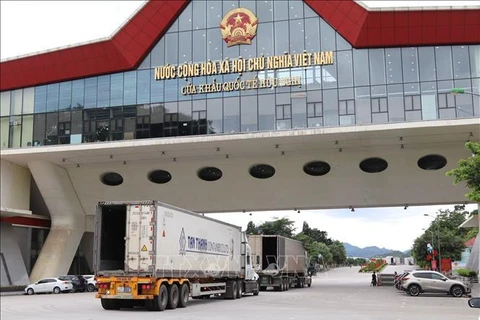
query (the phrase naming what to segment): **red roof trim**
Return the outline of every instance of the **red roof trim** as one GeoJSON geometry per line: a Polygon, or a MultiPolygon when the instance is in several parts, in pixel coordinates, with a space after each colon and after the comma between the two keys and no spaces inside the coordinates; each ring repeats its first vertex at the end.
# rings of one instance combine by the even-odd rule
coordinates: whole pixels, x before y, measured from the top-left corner
{"type": "MultiPolygon", "coordinates": [[[[125,71],[135,69],[180,14],[189,2],[189,0],[170,0],[166,1],[151,0],[123,27],[111,39],[7,61],[0,64],[0,91],[9,90],[100,75],[125,71]]],[[[369,11],[352,0],[335,1],[331,0],[304,0],[311,8],[325,20],[356,48],[468,44],[480,44],[480,10],[379,11],[369,11]]]]}

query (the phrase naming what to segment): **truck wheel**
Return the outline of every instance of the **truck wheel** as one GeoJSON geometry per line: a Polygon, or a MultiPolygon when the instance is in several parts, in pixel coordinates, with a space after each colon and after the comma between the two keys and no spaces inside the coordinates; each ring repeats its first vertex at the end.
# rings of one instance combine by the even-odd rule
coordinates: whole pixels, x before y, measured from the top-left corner
{"type": "Polygon", "coordinates": [[[175,283],[168,287],[168,306],[167,304],[168,309],[173,309],[177,308],[179,300],[179,290],[177,284],[176,285],[175,283]]]}
{"type": "Polygon", "coordinates": [[[152,301],[151,305],[148,306],[149,310],[156,311],[162,311],[166,309],[168,302],[168,292],[167,287],[163,283],[160,287],[158,296],[155,296],[153,300],[152,301]]]}
{"type": "Polygon", "coordinates": [[[237,299],[238,299],[242,298],[243,290],[242,285],[242,281],[240,280],[238,281],[237,282],[237,299]]]}
{"type": "Polygon", "coordinates": [[[187,306],[189,298],[189,287],[187,283],[183,283],[180,288],[180,291],[178,305],[179,308],[184,308],[187,306]]]}
{"type": "Polygon", "coordinates": [[[119,302],[114,299],[103,299],[102,297],[101,302],[101,304],[104,309],[107,310],[119,310],[120,308],[119,304],[116,302],[119,302]]]}
{"type": "Polygon", "coordinates": [[[258,284],[257,282],[256,285],[256,286],[254,290],[253,289],[253,294],[254,296],[258,296],[259,294],[259,290],[261,290],[261,289],[258,284]]]}
{"type": "Polygon", "coordinates": [[[232,286],[232,290],[231,290],[232,292],[231,299],[236,299],[237,297],[237,283],[236,281],[232,281],[231,286],[232,286]]]}

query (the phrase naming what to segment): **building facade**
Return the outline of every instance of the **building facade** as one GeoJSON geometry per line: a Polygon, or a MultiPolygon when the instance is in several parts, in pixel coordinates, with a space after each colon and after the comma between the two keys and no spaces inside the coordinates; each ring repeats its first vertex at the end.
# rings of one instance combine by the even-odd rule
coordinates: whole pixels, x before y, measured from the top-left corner
{"type": "MultiPolygon", "coordinates": [[[[148,1],[125,26],[108,40],[2,62],[0,133],[2,151],[21,153],[50,146],[106,143],[116,141],[192,136],[221,136],[237,134],[412,123],[419,125],[442,120],[477,120],[480,116],[480,10],[462,8],[439,11],[398,11],[387,12],[367,10],[354,1],[246,1],[242,0],[216,1],[193,0],[189,1],[148,1]],[[452,95],[453,88],[460,88],[468,94],[452,95]]],[[[23,177],[25,196],[15,196],[14,186],[2,190],[2,229],[8,224],[23,225],[10,217],[21,215],[21,210],[32,211],[42,221],[34,227],[50,228],[44,217],[61,216],[49,201],[39,177],[46,168],[33,162],[25,164],[28,170],[19,175],[33,175],[33,179],[23,177]]],[[[22,251],[19,247],[8,261],[17,261],[21,250],[25,261],[31,247],[38,251],[45,238],[36,232],[22,251]]],[[[86,226],[64,250],[74,251],[67,260],[71,261],[81,240],[88,248],[92,239],[82,239],[86,226]]],[[[124,178],[110,175],[100,179],[104,185],[113,186],[121,184],[124,178]]],[[[2,175],[2,181],[15,181],[15,168],[2,175]]],[[[50,275],[46,267],[38,266],[35,276],[50,275]]],[[[170,181],[169,172],[156,178],[149,175],[150,180],[170,181]]],[[[2,170],[11,164],[2,156],[2,170]]],[[[52,244],[43,261],[55,252],[52,244]]],[[[51,269],[68,272],[64,265],[51,269]]],[[[59,240],[69,235],[57,235],[51,239],[59,240]]],[[[53,167],[52,176],[62,176],[53,167]]],[[[77,251],[77,257],[91,254],[77,251]]]]}

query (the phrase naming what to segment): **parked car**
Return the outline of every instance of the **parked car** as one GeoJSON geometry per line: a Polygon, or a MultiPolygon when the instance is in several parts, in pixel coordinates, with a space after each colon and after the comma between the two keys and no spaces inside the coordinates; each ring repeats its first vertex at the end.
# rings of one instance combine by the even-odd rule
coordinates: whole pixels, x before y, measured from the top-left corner
{"type": "Polygon", "coordinates": [[[457,280],[453,280],[446,277],[441,273],[433,271],[413,271],[402,278],[402,288],[412,296],[417,296],[421,293],[429,292],[432,293],[446,293],[456,297],[460,297],[471,292],[470,285],[457,280]]]}
{"type": "Polygon", "coordinates": [[[468,300],[468,303],[471,308],[480,308],[480,298],[478,297],[474,297],[476,298],[472,298],[468,300]]]}
{"type": "Polygon", "coordinates": [[[88,292],[92,292],[96,290],[96,283],[94,275],[83,275],[83,276],[87,281],[87,290],[88,292]]]}
{"type": "Polygon", "coordinates": [[[64,275],[59,277],[58,278],[58,279],[71,282],[73,286],[73,292],[84,292],[88,290],[88,286],[87,281],[82,275],[64,275]]]}
{"type": "Polygon", "coordinates": [[[52,293],[58,294],[61,292],[69,292],[73,291],[73,286],[71,282],[65,280],[61,280],[57,278],[46,278],[38,281],[38,282],[28,285],[25,289],[25,293],[29,295],[33,295],[35,293],[52,293]]]}

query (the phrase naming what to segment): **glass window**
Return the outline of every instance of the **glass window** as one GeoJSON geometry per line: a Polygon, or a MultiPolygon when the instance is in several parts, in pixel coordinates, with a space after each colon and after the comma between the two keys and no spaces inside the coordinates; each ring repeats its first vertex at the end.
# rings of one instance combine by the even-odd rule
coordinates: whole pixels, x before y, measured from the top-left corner
{"type": "Polygon", "coordinates": [[[72,105],[72,82],[68,81],[69,82],[64,82],[60,83],[59,104],[59,110],[70,110],[72,105]]]}
{"type": "Polygon", "coordinates": [[[353,86],[353,81],[352,58],[352,52],[350,51],[337,52],[337,59],[336,63],[338,68],[338,87],[349,87],[353,86]]]}
{"type": "Polygon", "coordinates": [[[336,38],[334,29],[327,23],[322,19],[321,22],[321,50],[324,51],[336,51],[336,38]]]}
{"type": "MultiPolygon", "coordinates": [[[[5,91],[0,93],[0,99],[1,111],[0,116],[9,116],[10,114],[10,103],[11,99],[10,94],[11,96],[11,91],[5,91]]],[[[42,87],[36,87],[35,90],[35,92],[39,91],[38,89],[42,87]]],[[[36,112],[41,112],[37,110],[36,108],[36,112]]]]}
{"type": "Polygon", "coordinates": [[[46,130],[45,135],[46,139],[45,141],[45,145],[54,145],[58,144],[58,113],[47,113],[46,122],[46,130]]]}
{"type": "Polygon", "coordinates": [[[199,30],[193,32],[193,62],[203,63],[207,60],[206,55],[206,30],[199,30]]]}
{"type": "Polygon", "coordinates": [[[292,19],[298,19],[303,18],[303,6],[304,8],[303,0],[288,0],[289,4],[289,18],[292,19]]]}
{"type": "Polygon", "coordinates": [[[405,121],[404,106],[403,85],[399,84],[394,85],[387,85],[388,95],[388,117],[390,122],[401,122],[405,121]]]}
{"type": "MultiPolygon", "coordinates": [[[[274,55],[274,46],[273,39],[274,41],[273,23],[265,23],[261,24],[261,27],[257,29],[257,56],[261,56],[262,54],[266,56],[270,56],[274,55]],[[262,41],[258,41],[259,38],[262,41]]],[[[228,54],[228,58],[232,55],[228,54]]]]}
{"type": "Polygon", "coordinates": [[[369,60],[370,70],[371,84],[374,85],[385,84],[386,82],[385,62],[384,49],[369,49],[369,60]]]}
{"type": "Polygon", "coordinates": [[[176,65],[178,64],[178,33],[173,33],[169,34],[166,34],[165,37],[165,64],[169,64],[176,65]]]}
{"type": "Polygon", "coordinates": [[[22,141],[21,145],[22,147],[33,146],[33,125],[34,117],[33,115],[29,115],[27,116],[23,116],[22,119],[22,138],[21,136],[22,141]]]}
{"type": "MultiPolygon", "coordinates": [[[[223,133],[223,116],[222,111],[223,99],[210,99],[206,107],[207,109],[208,129],[208,133],[210,134],[223,133]]],[[[194,101],[194,107],[196,102],[201,102],[205,109],[205,100],[201,100],[199,101],[194,101]]]]}
{"type": "Polygon", "coordinates": [[[140,70],[138,71],[137,72],[137,102],[138,104],[149,103],[150,101],[150,83],[151,71],[149,70],[140,70]]]}
{"type": "Polygon", "coordinates": [[[292,98],[292,128],[306,128],[307,126],[306,101],[306,97],[300,97],[298,98],[292,98]]]}
{"type": "Polygon", "coordinates": [[[224,116],[224,132],[229,133],[240,132],[240,102],[238,97],[230,97],[228,98],[224,98],[223,112],[224,116]]]}
{"type": "Polygon", "coordinates": [[[207,1],[192,1],[191,4],[193,7],[192,11],[196,13],[194,14],[193,15],[193,28],[194,30],[207,28],[206,27],[206,22],[207,18],[206,15],[207,1]]]}
{"type": "Polygon", "coordinates": [[[337,32],[336,33],[336,40],[337,50],[347,50],[352,49],[352,48],[349,42],[344,38],[337,32]]]}
{"type": "MultiPolygon", "coordinates": [[[[257,1],[256,6],[257,4],[256,14],[260,23],[267,22],[269,22],[273,20],[273,9],[274,5],[272,0],[269,0],[265,1],[257,1]]],[[[262,27],[263,29],[263,24],[262,27]]]]}
{"type": "Polygon", "coordinates": [[[476,117],[480,116],[480,97],[479,99],[480,91],[480,78],[475,78],[477,79],[472,79],[472,92],[477,94],[473,97],[474,105],[474,116],[476,117]]]}
{"type": "Polygon", "coordinates": [[[110,98],[110,75],[104,75],[106,76],[102,76],[98,77],[97,102],[97,107],[107,107],[109,106],[110,98]]]}
{"type": "Polygon", "coordinates": [[[241,98],[241,120],[240,118],[241,126],[241,132],[247,132],[258,131],[258,115],[257,100],[257,96],[245,96],[241,98]]]}
{"type": "Polygon", "coordinates": [[[111,77],[111,87],[110,106],[118,106],[123,105],[124,85],[124,74],[122,73],[118,73],[116,74],[112,74],[111,77]]]}
{"type": "Polygon", "coordinates": [[[207,59],[212,59],[210,60],[215,61],[222,60],[222,47],[223,49],[222,39],[219,35],[219,32],[217,28],[213,28],[215,29],[208,29],[207,32],[207,59]]]}
{"type": "Polygon", "coordinates": [[[275,130],[275,96],[272,94],[268,94],[266,95],[258,95],[259,115],[259,130],[275,130]]]}
{"type": "Polygon", "coordinates": [[[288,18],[288,1],[273,1],[274,7],[274,20],[278,21],[281,20],[287,20],[288,18]]]}
{"type": "Polygon", "coordinates": [[[290,44],[289,53],[302,53],[305,47],[304,43],[305,39],[304,26],[303,19],[299,20],[290,20],[289,22],[290,26],[289,30],[290,34],[290,44]]]}
{"type": "MultiPolygon", "coordinates": [[[[46,110],[46,95],[47,89],[46,91],[47,86],[42,86],[38,87],[35,87],[34,109],[35,114],[36,113],[45,112],[46,110]]],[[[8,113],[10,110],[10,108],[8,104],[8,113]]],[[[10,96],[10,94],[8,91],[8,96],[10,96]]]]}
{"type": "Polygon", "coordinates": [[[193,32],[190,31],[186,32],[180,32],[179,35],[179,64],[186,62],[188,63],[192,62],[192,33],[193,32]]]}
{"type": "Polygon", "coordinates": [[[403,83],[402,74],[402,67],[401,52],[399,48],[389,48],[385,50],[386,62],[386,72],[387,76],[386,81],[391,84],[396,83],[403,83]]]}
{"type": "Polygon", "coordinates": [[[58,83],[54,84],[47,85],[47,106],[46,111],[56,111],[58,110],[59,102],[59,84],[58,83]]]}
{"type": "Polygon", "coordinates": [[[144,59],[138,67],[137,70],[148,69],[151,67],[151,53],[149,53],[144,59]]]}
{"type": "Polygon", "coordinates": [[[405,84],[404,87],[404,93],[405,95],[409,95],[420,94],[420,87],[418,83],[411,83],[409,84],[405,84]]]}
{"type": "Polygon", "coordinates": [[[354,64],[354,68],[355,86],[369,85],[370,83],[369,66],[368,51],[367,49],[355,50],[354,48],[353,52],[354,64]]]}
{"type": "Polygon", "coordinates": [[[97,103],[97,78],[95,77],[93,78],[89,78],[85,79],[85,108],[95,108],[97,103]]]}
{"type": "Polygon", "coordinates": [[[474,77],[480,77],[480,45],[471,45],[470,48],[470,56],[471,76],[474,77]]]}
{"type": "Polygon", "coordinates": [[[356,124],[368,124],[372,122],[371,114],[370,97],[370,87],[356,87],[355,90],[355,98],[356,114],[355,112],[356,120],[356,124]]]}
{"type": "Polygon", "coordinates": [[[46,128],[45,125],[46,119],[46,115],[44,114],[35,114],[34,117],[34,133],[33,137],[34,141],[33,142],[33,146],[36,146],[45,145],[45,132],[46,128]]]}
{"type": "MultiPolygon", "coordinates": [[[[0,136],[1,148],[8,148],[9,146],[10,125],[10,121],[9,117],[3,117],[1,118],[0,119],[0,136]]],[[[9,94],[10,96],[10,92],[8,92],[9,94]]]]}
{"type": "MultiPolygon", "coordinates": [[[[223,18],[222,13],[222,1],[206,1],[207,3],[207,28],[218,28],[218,25],[222,18],[223,18]]],[[[217,32],[219,33],[218,29],[217,32]]],[[[227,13],[226,11],[225,14],[227,13]]]]}
{"type": "MultiPolygon", "coordinates": [[[[165,65],[165,37],[162,37],[162,38],[155,46],[152,50],[150,54],[151,56],[151,67],[154,67],[161,66],[165,65]]],[[[198,3],[197,1],[193,3],[198,3]]]]}
{"type": "Polygon", "coordinates": [[[434,51],[434,47],[420,47],[418,50],[419,59],[420,73],[420,81],[432,81],[436,80],[436,71],[434,51]]]}
{"type": "Polygon", "coordinates": [[[23,89],[23,114],[30,114],[34,112],[34,95],[35,89],[32,87],[28,88],[23,89]]]}
{"type": "Polygon", "coordinates": [[[437,100],[436,93],[437,91],[435,82],[426,82],[421,84],[421,93],[422,115],[422,120],[433,120],[438,118],[437,113],[437,103],[436,105],[437,100]]]}
{"type": "Polygon", "coordinates": [[[324,122],[325,126],[339,126],[338,109],[338,105],[337,90],[323,90],[323,104],[324,118],[324,122]]]}
{"type": "Polygon", "coordinates": [[[84,105],[85,85],[85,81],[86,80],[82,79],[80,80],[76,80],[72,81],[72,109],[83,109],[84,105]]]}
{"type": "Polygon", "coordinates": [[[22,114],[23,96],[23,92],[22,88],[17,90],[11,91],[11,107],[10,114],[13,115],[20,115],[22,114]]]}
{"type": "Polygon", "coordinates": [[[452,63],[451,46],[442,46],[440,47],[435,47],[436,68],[437,74],[437,80],[444,80],[453,79],[452,63]]]}
{"type": "MultiPolygon", "coordinates": [[[[336,88],[337,86],[337,64],[332,64],[334,65],[330,65],[322,66],[322,78],[323,88],[336,88]]],[[[333,52],[333,57],[334,61],[337,61],[336,52],[333,52]]]]}
{"type": "Polygon", "coordinates": [[[470,64],[469,57],[468,46],[453,46],[452,49],[453,55],[453,59],[454,75],[455,79],[468,78],[470,77],[470,64]]]}
{"type": "Polygon", "coordinates": [[[418,82],[419,80],[418,69],[417,48],[402,48],[403,73],[404,82],[418,82]]]}
{"type": "MultiPolygon", "coordinates": [[[[288,21],[278,21],[274,23],[275,25],[275,55],[281,55],[285,53],[285,52],[289,52],[289,40],[288,33],[289,35],[288,25],[288,21]]],[[[286,1],[282,1],[280,2],[284,2],[286,1]]]]}
{"type": "Polygon", "coordinates": [[[198,2],[196,1],[192,1],[183,11],[178,19],[179,21],[179,31],[188,31],[192,30],[192,22],[193,18],[192,13],[193,3],[198,2]]]}
{"type": "Polygon", "coordinates": [[[71,114],[71,123],[72,121],[71,130],[71,134],[80,134],[82,133],[83,123],[83,112],[80,110],[73,110],[71,114]]]}
{"type": "MultiPolygon", "coordinates": [[[[136,91],[137,85],[136,86],[137,80],[137,72],[135,71],[130,71],[132,72],[128,72],[124,73],[124,81],[123,100],[125,105],[129,105],[136,104],[137,100],[137,89],[136,91]]],[[[153,75],[152,78],[153,80],[153,75]]]]}
{"type": "Polygon", "coordinates": [[[154,68],[153,70],[152,68],[150,77],[151,87],[151,101],[152,103],[161,102],[164,100],[164,81],[156,81],[154,78],[154,68]]]}
{"type": "Polygon", "coordinates": [[[9,147],[12,148],[16,148],[20,147],[21,141],[21,115],[16,115],[18,116],[11,116],[10,118],[10,122],[9,143],[9,147]]]}
{"type": "MultiPolygon", "coordinates": [[[[460,94],[455,96],[455,100],[457,109],[457,118],[470,118],[474,116],[473,104],[473,100],[474,96],[470,94],[460,94]]],[[[469,78],[464,80],[455,80],[455,87],[464,89],[468,92],[472,92],[472,88],[471,83],[469,78]]],[[[475,100],[479,100],[479,96],[475,96],[475,100]]]]}
{"type": "Polygon", "coordinates": [[[315,52],[320,51],[320,19],[316,18],[313,18],[305,19],[305,49],[309,52],[315,52]]]}

